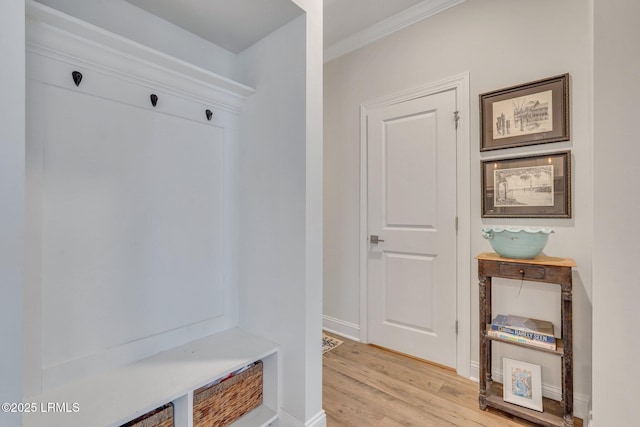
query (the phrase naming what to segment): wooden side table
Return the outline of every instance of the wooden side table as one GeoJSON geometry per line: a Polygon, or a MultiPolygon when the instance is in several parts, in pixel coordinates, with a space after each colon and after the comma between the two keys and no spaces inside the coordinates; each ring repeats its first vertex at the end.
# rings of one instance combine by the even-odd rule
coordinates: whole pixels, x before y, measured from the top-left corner
{"type": "Polygon", "coordinates": [[[482,410],[492,407],[522,418],[543,426],[556,427],[573,427],[573,357],[572,334],[572,268],[576,266],[573,259],[539,256],[531,260],[524,260],[503,258],[494,253],[483,253],[478,256],[479,293],[480,365],[479,370],[480,384],[479,405],[482,410]],[[561,339],[557,341],[556,351],[488,336],[487,331],[492,321],[492,277],[539,282],[549,284],[561,285],[561,339]],[[491,371],[491,341],[496,341],[558,355],[562,360],[562,400],[558,402],[548,399],[543,399],[543,413],[503,401],[502,384],[492,382],[491,371]]]}

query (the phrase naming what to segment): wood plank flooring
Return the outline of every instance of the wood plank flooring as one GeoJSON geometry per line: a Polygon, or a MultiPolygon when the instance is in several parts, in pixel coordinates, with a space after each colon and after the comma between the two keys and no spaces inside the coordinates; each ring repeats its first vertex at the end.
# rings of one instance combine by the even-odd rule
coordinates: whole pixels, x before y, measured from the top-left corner
{"type": "MultiPolygon", "coordinates": [[[[478,408],[478,384],[457,375],[455,371],[433,365],[382,349],[338,337],[345,343],[323,355],[323,408],[327,413],[327,427],[401,427],[406,426],[427,427],[514,427],[535,425],[524,420],[513,418],[494,410],[482,411],[478,408]]],[[[581,420],[577,419],[575,427],[582,427],[581,420]]]]}

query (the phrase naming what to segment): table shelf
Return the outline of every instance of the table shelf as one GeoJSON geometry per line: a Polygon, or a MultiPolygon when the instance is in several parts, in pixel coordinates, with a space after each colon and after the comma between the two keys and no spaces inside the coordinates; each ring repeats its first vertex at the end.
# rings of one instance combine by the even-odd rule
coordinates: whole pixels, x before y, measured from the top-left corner
{"type": "Polygon", "coordinates": [[[499,383],[493,382],[490,386],[487,396],[487,400],[490,406],[510,414],[527,420],[543,426],[552,427],[565,427],[565,420],[563,416],[563,411],[562,402],[546,398],[543,398],[543,412],[540,412],[510,403],[503,400],[503,385],[499,383]]]}
{"type": "Polygon", "coordinates": [[[556,337],[556,349],[554,350],[527,344],[525,343],[515,342],[510,340],[504,339],[497,337],[488,335],[488,331],[492,329],[490,323],[487,327],[487,334],[486,338],[489,340],[508,344],[522,347],[534,350],[552,354],[562,357],[564,356],[564,340],[556,337]]]}

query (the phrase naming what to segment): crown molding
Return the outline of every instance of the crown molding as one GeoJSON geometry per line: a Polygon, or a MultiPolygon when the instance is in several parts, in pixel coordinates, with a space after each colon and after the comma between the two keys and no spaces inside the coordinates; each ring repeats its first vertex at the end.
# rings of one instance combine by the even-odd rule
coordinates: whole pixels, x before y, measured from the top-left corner
{"type": "Polygon", "coordinates": [[[329,46],[325,47],[324,52],[324,62],[328,62],[373,42],[396,32],[413,24],[459,4],[466,0],[426,0],[420,3],[363,30],[345,38],[329,46]]]}
{"type": "Polygon", "coordinates": [[[180,88],[196,97],[203,97],[203,89],[209,92],[207,96],[220,102],[235,112],[239,111],[245,99],[255,92],[255,89],[220,75],[96,26],[32,0],[27,0],[25,4],[26,22],[26,40],[27,50],[55,56],[73,62],[82,62],[103,67],[107,65],[129,75],[152,80],[157,84],[170,80],[172,85],[180,88]]]}

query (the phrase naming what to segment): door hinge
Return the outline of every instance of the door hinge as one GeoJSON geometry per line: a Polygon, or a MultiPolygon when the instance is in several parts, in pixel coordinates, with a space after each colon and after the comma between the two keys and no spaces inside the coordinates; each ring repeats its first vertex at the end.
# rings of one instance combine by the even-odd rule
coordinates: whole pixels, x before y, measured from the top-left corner
{"type": "Polygon", "coordinates": [[[459,328],[458,320],[456,320],[455,323],[455,333],[458,334],[459,328]]]}
{"type": "Polygon", "coordinates": [[[458,129],[458,123],[460,119],[459,111],[454,111],[455,129],[458,129]]]}

